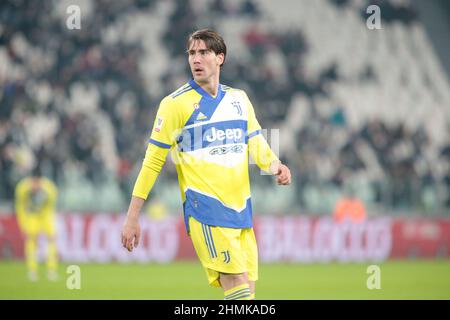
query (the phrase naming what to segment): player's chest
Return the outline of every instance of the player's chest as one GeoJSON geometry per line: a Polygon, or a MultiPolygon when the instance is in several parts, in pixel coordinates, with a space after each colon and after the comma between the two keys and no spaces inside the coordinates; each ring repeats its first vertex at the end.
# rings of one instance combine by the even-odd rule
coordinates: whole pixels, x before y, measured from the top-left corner
{"type": "Polygon", "coordinates": [[[247,106],[245,102],[240,95],[230,93],[225,95],[223,99],[218,103],[209,120],[212,122],[216,122],[233,120],[237,120],[248,121],[248,111],[247,106]]]}
{"type": "Polygon", "coordinates": [[[214,110],[202,108],[201,104],[195,115],[198,120],[189,122],[183,129],[177,141],[183,151],[189,151],[227,144],[245,143],[246,137],[248,118],[248,111],[245,102],[238,96],[229,95],[224,97],[216,106],[214,110]]]}

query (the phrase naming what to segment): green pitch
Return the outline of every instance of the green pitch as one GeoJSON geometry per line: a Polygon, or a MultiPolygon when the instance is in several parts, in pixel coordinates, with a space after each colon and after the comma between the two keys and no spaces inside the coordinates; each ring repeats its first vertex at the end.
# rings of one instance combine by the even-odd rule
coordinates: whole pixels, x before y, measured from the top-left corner
{"type": "MultiPolygon", "coordinates": [[[[366,271],[369,264],[313,264],[309,265],[289,264],[264,264],[260,266],[260,279],[257,283],[257,299],[275,300],[280,299],[450,299],[450,260],[441,260],[437,261],[393,261],[379,264],[381,275],[381,289],[368,290],[366,284],[369,275],[366,271]]],[[[164,265],[152,264],[131,264],[127,265],[111,264],[80,264],[81,276],[81,290],[69,290],[66,286],[67,276],[66,271],[67,265],[60,265],[60,280],[51,283],[45,278],[44,269],[41,267],[40,280],[34,283],[27,280],[24,262],[0,262],[0,299],[159,299],[219,299],[223,299],[222,289],[207,286],[205,273],[198,262],[181,262],[164,265]]]]}

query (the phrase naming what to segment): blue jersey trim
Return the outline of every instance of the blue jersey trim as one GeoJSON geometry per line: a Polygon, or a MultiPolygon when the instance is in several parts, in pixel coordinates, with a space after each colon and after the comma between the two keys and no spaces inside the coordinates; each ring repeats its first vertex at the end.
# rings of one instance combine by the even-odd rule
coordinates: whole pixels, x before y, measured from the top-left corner
{"type": "Polygon", "coordinates": [[[257,130],[253,132],[248,135],[248,139],[252,138],[252,137],[257,135],[260,134],[261,134],[261,130],[257,130]]]}
{"type": "Polygon", "coordinates": [[[219,84],[218,89],[218,93],[216,97],[215,98],[213,97],[207,92],[198,84],[196,83],[194,79],[191,79],[188,83],[190,86],[200,94],[202,95],[202,97],[214,100],[219,99],[219,95],[223,95],[224,91],[223,92],[222,88],[221,84],[219,84]]]}
{"type": "Polygon", "coordinates": [[[224,205],[218,200],[189,189],[185,193],[186,199],[183,204],[185,224],[187,232],[189,233],[189,216],[193,217],[198,221],[204,224],[212,226],[218,226],[232,228],[250,228],[253,226],[252,219],[252,211],[251,198],[247,199],[246,206],[243,210],[239,212],[224,205]]]}
{"type": "Polygon", "coordinates": [[[160,142],[153,139],[149,139],[149,141],[148,142],[160,147],[168,149],[172,148],[171,147],[171,145],[160,142]]]}

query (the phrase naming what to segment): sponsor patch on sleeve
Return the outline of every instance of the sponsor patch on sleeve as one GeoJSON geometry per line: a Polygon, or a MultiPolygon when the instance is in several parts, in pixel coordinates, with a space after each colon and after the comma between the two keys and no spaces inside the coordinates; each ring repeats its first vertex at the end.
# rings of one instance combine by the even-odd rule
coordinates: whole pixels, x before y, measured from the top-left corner
{"type": "Polygon", "coordinates": [[[159,131],[163,128],[162,127],[164,120],[162,118],[158,117],[156,123],[156,127],[155,125],[154,131],[159,132],[161,132],[159,131]]]}

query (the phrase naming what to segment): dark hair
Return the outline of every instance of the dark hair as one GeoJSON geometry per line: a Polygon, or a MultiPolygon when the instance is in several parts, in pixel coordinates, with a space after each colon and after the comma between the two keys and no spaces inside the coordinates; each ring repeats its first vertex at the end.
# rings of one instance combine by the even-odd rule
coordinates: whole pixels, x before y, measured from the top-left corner
{"type": "Polygon", "coordinates": [[[226,55],[226,45],[222,37],[216,32],[212,30],[208,29],[202,29],[196,31],[189,35],[186,45],[186,48],[188,51],[191,44],[194,40],[203,40],[208,50],[212,50],[216,55],[222,53],[224,54],[224,60],[221,66],[224,64],[226,55]]]}

